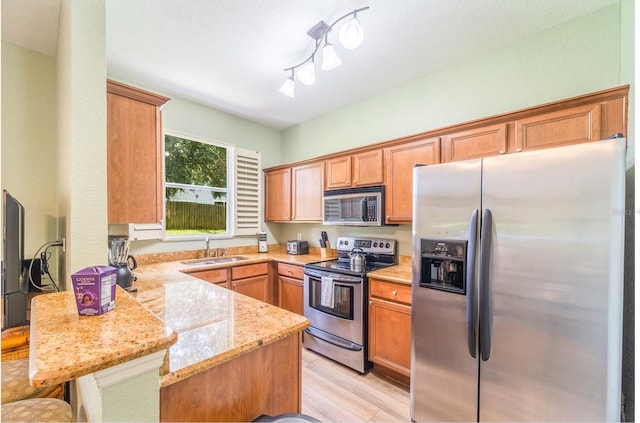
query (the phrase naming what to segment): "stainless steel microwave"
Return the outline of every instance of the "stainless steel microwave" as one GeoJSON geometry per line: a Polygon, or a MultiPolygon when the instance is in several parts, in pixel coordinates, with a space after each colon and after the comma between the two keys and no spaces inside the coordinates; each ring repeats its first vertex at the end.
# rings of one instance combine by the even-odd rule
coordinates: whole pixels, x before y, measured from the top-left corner
{"type": "Polygon", "coordinates": [[[330,225],[353,226],[382,226],[384,223],[384,186],[373,186],[369,187],[365,187],[325,191],[323,195],[322,207],[323,209],[323,225],[330,225]]]}

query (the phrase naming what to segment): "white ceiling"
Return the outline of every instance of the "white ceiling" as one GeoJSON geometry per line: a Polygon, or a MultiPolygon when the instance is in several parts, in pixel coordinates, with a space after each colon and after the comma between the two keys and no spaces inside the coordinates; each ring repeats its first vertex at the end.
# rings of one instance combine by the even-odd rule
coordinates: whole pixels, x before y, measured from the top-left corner
{"type": "MultiPolygon", "coordinates": [[[[106,0],[106,48],[108,77],[140,85],[166,94],[181,97],[279,129],[283,129],[438,70],[609,5],[620,0],[106,0]],[[297,84],[295,100],[284,96],[277,90],[288,75],[283,69],[299,63],[311,54],[315,42],[305,32],[321,20],[330,24],[344,14],[364,6],[371,7],[358,16],[365,32],[365,42],[356,50],[344,50],[330,34],[343,65],[331,71],[318,71],[316,84],[312,86],[297,84]]],[[[2,40],[55,56],[60,0],[2,0],[2,40]]]]}

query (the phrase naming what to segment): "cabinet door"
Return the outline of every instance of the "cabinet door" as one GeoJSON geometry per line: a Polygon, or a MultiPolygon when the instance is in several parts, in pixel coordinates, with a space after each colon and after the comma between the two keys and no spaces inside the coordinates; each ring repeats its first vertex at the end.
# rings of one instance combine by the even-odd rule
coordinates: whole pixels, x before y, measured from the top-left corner
{"type": "Polygon", "coordinates": [[[408,306],[378,299],[371,299],[369,307],[369,360],[406,376],[410,378],[411,354],[411,308],[408,306]]]}
{"type": "Polygon", "coordinates": [[[385,186],[385,222],[389,224],[412,223],[413,169],[416,164],[428,165],[440,163],[440,138],[429,138],[383,149],[386,175],[385,186]]]}
{"type": "Polygon", "coordinates": [[[442,159],[443,162],[457,161],[490,156],[501,154],[505,154],[507,150],[507,124],[496,124],[483,127],[459,132],[446,135],[442,137],[443,154],[442,159]]]}
{"type": "Polygon", "coordinates": [[[233,280],[232,285],[234,291],[265,302],[269,302],[268,287],[268,275],[264,275],[238,280],[233,280]]]}
{"type": "Polygon", "coordinates": [[[324,183],[324,162],[317,162],[315,163],[293,167],[292,170],[292,221],[322,221],[322,199],[324,183]]]}
{"type": "Polygon", "coordinates": [[[279,275],[278,278],[278,306],[292,312],[302,315],[304,314],[303,309],[303,287],[304,285],[303,280],[301,280],[279,275]]]}
{"type": "Polygon", "coordinates": [[[383,171],[383,153],[382,149],[360,153],[352,156],[352,173],[353,177],[352,186],[357,186],[378,185],[383,183],[384,176],[383,171]]]}
{"type": "Polygon", "coordinates": [[[170,99],[112,81],[107,81],[107,177],[108,223],[113,224],[140,223],[161,223],[163,216],[163,181],[164,175],[162,165],[162,121],[159,107],[170,99]]]}
{"type": "Polygon", "coordinates": [[[600,129],[601,119],[601,104],[593,104],[518,120],[515,123],[515,151],[517,152],[600,140],[602,136],[600,129]]]}
{"type": "Polygon", "coordinates": [[[265,172],[265,221],[291,221],[291,168],[284,168],[271,171],[265,172]]]}
{"type": "Polygon", "coordinates": [[[351,156],[344,156],[344,157],[326,160],[326,169],[327,189],[346,188],[351,186],[351,156]]]}

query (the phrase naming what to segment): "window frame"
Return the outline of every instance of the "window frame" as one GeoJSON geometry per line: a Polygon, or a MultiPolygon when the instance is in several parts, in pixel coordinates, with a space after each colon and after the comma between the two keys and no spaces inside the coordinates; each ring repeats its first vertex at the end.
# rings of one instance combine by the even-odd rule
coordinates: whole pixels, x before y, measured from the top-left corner
{"type": "Polygon", "coordinates": [[[179,131],[165,129],[163,134],[162,151],[163,187],[163,217],[162,224],[165,241],[182,241],[201,240],[208,236],[211,239],[227,239],[234,238],[234,222],[233,215],[235,208],[235,151],[234,145],[209,138],[195,135],[179,131]],[[212,145],[226,149],[226,169],[227,185],[226,189],[199,186],[176,183],[168,183],[184,187],[192,187],[198,189],[203,189],[210,190],[214,192],[225,192],[227,196],[226,211],[226,232],[222,234],[206,234],[206,233],[187,235],[168,235],[166,232],[166,191],[167,187],[166,172],[166,135],[184,139],[189,141],[202,143],[212,145]]]}

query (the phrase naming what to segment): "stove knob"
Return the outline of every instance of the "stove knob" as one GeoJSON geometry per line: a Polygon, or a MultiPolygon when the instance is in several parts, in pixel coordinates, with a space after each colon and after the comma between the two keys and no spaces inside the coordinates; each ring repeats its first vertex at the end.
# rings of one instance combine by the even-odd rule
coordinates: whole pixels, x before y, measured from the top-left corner
{"type": "Polygon", "coordinates": [[[390,243],[386,243],[386,248],[390,248],[390,243]]]}
{"type": "Polygon", "coordinates": [[[373,245],[374,248],[377,248],[378,244],[377,242],[374,242],[373,245]]]}

